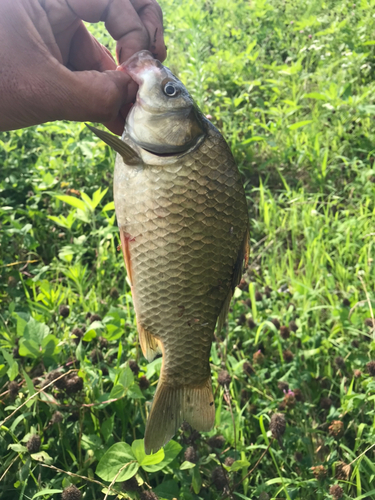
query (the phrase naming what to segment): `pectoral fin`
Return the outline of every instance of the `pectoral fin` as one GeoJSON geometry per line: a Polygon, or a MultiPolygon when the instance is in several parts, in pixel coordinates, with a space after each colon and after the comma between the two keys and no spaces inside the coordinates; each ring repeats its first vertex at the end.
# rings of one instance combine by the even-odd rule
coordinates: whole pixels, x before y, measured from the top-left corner
{"type": "Polygon", "coordinates": [[[142,161],[138,154],[129,146],[118,137],[110,133],[96,128],[90,125],[85,124],[92,132],[115,151],[120,154],[126,163],[137,163],[142,161]]]}

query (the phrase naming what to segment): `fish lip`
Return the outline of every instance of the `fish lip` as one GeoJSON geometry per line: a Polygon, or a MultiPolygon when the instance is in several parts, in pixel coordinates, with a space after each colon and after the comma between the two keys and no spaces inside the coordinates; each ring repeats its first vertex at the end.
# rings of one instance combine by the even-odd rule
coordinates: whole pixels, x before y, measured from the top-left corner
{"type": "Polygon", "coordinates": [[[117,70],[122,71],[126,73],[139,85],[143,84],[143,79],[141,75],[144,70],[148,67],[153,67],[161,69],[163,67],[161,63],[156,59],[154,57],[150,51],[143,50],[136,53],[132,56],[126,61],[117,67],[117,70]]]}

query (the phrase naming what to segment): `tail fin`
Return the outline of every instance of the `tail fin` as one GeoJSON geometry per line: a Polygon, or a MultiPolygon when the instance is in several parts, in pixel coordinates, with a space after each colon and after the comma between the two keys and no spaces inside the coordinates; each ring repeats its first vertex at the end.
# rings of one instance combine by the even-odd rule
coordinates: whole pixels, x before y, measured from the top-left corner
{"type": "Polygon", "coordinates": [[[151,410],[146,427],[145,436],[145,452],[148,454],[155,452],[167,443],[176,433],[183,421],[187,421],[194,429],[201,431],[208,431],[213,427],[215,419],[215,413],[214,400],[212,392],[211,379],[210,377],[203,386],[197,387],[174,387],[167,384],[161,379],[159,381],[151,410]]]}

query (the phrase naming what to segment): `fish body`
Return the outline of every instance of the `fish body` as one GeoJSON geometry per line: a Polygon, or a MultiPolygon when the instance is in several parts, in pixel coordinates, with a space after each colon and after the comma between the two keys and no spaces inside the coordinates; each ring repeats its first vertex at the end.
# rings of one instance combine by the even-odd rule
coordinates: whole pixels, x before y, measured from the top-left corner
{"type": "Polygon", "coordinates": [[[248,240],[248,219],[246,199],[239,172],[229,148],[219,131],[201,114],[182,85],[171,73],[145,53],[134,58],[129,73],[140,83],[139,98],[127,121],[121,141],[135,154],[131,157],[119,148],[115,166],[114,183],[114,200],[127,272],[131,285],[141,347],[146,358],[150,361],[160,352],[163,357],[160,378],[146,428],[145,447],[147,453],[155,451],[171,439],[183,421],[189,422],[193,428],[202,431],[209,431],[214,423],[215,413],[209,362],[210,351],[216,323],[223,324],[235,286],[239,283],[248,240]],[[145,105],[142,72],[152,71],[154,81],[150,84],[164,88],[166,79],[184,90],[188,104],[179,120],[171,115],[180,111],[167,111],[171,116],[147,119],[141,110],[145,105]],[[190,118],[187,129],[183,127],[190,118]],[[136,127],[140,120],[143,126],[136,127]]]}

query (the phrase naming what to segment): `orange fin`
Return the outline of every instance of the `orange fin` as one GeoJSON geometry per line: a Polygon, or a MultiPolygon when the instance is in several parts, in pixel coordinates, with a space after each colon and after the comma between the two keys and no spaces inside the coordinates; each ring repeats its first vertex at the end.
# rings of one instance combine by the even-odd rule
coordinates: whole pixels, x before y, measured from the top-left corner
{"type": "Polygon", "coordinates": [[[120,228],[120,232],[121,246],[126,267],[127,273],[131,286],[133,285],[132,267],[131,262],[131,258],[129,245],[129,241],[130,237],[129,236],[124,230],[120,228]]]}
{"type": "Polygon", "coordinates": [[[143,354],[150,363],[157,355],[163,353],[160,346],[160,342],[151,334],[138,323],[137,327],[139,335],[140,343],[143,354]]]}
{"type": "Polygon", "coordinates": [[[183,421],[187,422],[195,429],[199,431],[209,431],[213,427],[215,420],[215,410],[210,377],[203,386],[195,387],[188,387],[186,386],[174,387],[164,382],[161,375],[157,388],[149,417],[147,422],[144,441],[146,455],[155,452],[167,443],[176,433],[183,421]]]}

